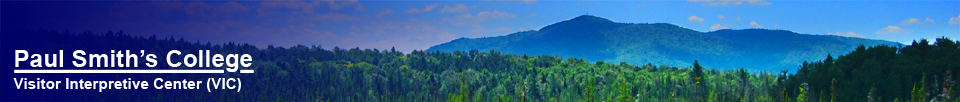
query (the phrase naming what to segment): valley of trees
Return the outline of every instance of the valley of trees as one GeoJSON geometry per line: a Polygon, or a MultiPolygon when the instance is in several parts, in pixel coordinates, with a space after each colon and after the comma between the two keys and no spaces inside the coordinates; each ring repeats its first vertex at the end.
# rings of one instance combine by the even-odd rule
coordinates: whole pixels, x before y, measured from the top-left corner
{"type": "MultiPolygon", "coordinates": [[[[733,70],[720,70],[702,67],[697,61],[691,66],[633,65],[622,62],[589,61],[584,59],[555,56],[535,56],[501,53],[495,50],[481,51],[476,50],[444,52],[434,51],[413,51],[407,54],[391,49],[374,49],[342,48],[324,49],[319,46],[257,47],[247,44],[228,43],[220,44],[203,43],[181,39],[133,36],[119,32],[94,33],[89,31],[76,33],[42,30],[4,30],[3,50],[23,49],[45,51],[82,49],[90,51],[122,49],[150,51],[154,53],[175,50],[185,51],[210,50],[217,53],[245,53],[254,56],[254,74],[117,74],[43,75],[49,77],[63,76],[86,78],[123,78],[130,77],[144,79],[159,77],[198,78],[217,77],[238,77],[245,81],[243,92],[217,91],[212,93],[195,90],[176,91],[172,90],[126,90],[102,93],[82,91],[59,97],[53,92],[45,92],[51,97],[73,99],[103,100],[97,97],[116,97],[122,100],[199,101],[323,101],[349,102],[354,101],[420,102],[427,101],[486,102],[592,102],[598,101],[617,102],[656,102],[660,101],[721,102],[743,101],[748,102],[858,102],[869,101],[924,102],[935,101],[958,102],[959,88],[955,83],[960,76],[956,73],[960,68],[960,48],[957,41],[941,37],[931,44],[925,39],[908,46],[861,46],[851,53],[827,58],[821,61],[807,62],[797,67],[795,75],[786,71],[772,72],[741,69],[733,70]]],[[[8,90],[3,93],[35,90],[8,90]]],[[[169,69],[164,64],[155,69],[169,69]]],[[[157,54],[159,58],[165,58],[164,54],[157,54]]]]}

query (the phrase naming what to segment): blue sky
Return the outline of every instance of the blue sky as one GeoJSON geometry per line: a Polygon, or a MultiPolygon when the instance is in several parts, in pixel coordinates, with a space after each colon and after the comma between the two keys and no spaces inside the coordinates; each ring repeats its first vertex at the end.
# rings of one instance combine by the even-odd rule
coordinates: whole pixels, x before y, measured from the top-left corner
{"type": "Polygon", "coordinates": [[[422,0],[416,1],[352,1],[175,1],[153,2],[135,1],[61,2],[2,2],[2,27],[28,28],[32,29],[41,28],[59,30],[68,29],[75,32],[88,30],[99,32],[123,30],[127,34],[166,37],[172,36],[193,41],[220,43],[232,41],[263,46],[320,45],[328,49],[338,46],[342,48],[367,48],[388,49],[392,47],[404,52],[420,50],[461,37],[473,38],[506,35],[517,31],[535,30],[550,24],[587,14],[607,18],[616,22],[633,23],[669,23],[703,32],[725,29],[740,29],[755,28],[788,30],[804,34],[835,35],[894,41],[908,44],[913,40],[924,38],[931,39],[943,36],[960,40],[960,1],[955,0],[933,1],[793,1],[730,0],[648,1],[539,1],[535,0],[445,1],[422,0]]]}

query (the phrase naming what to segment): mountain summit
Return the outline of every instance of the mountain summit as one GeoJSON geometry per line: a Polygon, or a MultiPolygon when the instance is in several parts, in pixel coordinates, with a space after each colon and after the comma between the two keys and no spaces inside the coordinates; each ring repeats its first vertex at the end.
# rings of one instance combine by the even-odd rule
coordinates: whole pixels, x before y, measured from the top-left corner
{"type": "Polygon", "coordinates": [[[615,27],[624,25],[626,24],[619,24],[608,19],[598,17],[589,15],[582,15],[569,20],[559,22],[542,28],[540,31],[549,30],[554,30],[573,29],[592,30],[606,28],[615,28],[615,27]]]}
{"type": "Polygon", "coordinates": [[[584,15],[546,26],[537,31],[524,31],[502,36],[480,38],[458,39],[428,48],[428,51],[466,51],[475,49],[482,51],[496,50],[505,53],[536,55],[545,55],[582,58],[593,61],[618,62],[625,62],[638,65],[649,63],[659,65],[686,66],[692,65],[694,60],[698,60],[700,64],[709,67],[724,69],[743,68],[772,71],[787,70],[793,70],[804,61],[814,61],[826,58],[828,54],[843,55],[852,51],[861,44],[867,46],[883,45],[898,46],[903,44],[887,41],[829,35],[821,35],[799,34],[794,32],[783,30],[749,29],[737,30],[721,30],[710,32],[701,32],[665,23],[639,24],[614,22],[608,19],[588,15],[584,15]]]}

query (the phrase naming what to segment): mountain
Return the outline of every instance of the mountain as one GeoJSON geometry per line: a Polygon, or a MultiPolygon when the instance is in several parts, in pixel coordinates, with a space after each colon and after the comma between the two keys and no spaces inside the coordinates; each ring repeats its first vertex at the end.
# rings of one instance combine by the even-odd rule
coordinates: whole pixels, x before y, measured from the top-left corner
{"type": "Polygon", "coordinates": [[[619,62],[626,62],[632,64],[645,64],[649,63],[658,65],[689,66],[696,60],[703,66],[722,69],[746,68],[757,70],[777,71],[782,70],[796,70],[803,61],[814,61],[825,58],[830,54],[835,55],[845,55],[861,45],[868,46],[882,45],[897,46],[904,45],[896,42],[830,35],[821,35],[801,34],[784,30],[751,29],[733,30],[721,30],[709,32],[701,32],[666,23],[620,23],[596,16],[584,15],[572,19],[552,24],[535,31],[524,31],[496,37],[470,38],[461,38],[445,43],[430,47],[427,51],[433,51],[437,50],[445,52],[477,50],[484,51],[494,50],[505,53],[536,55],[548,55],[581,58],[592,61],[619,62]]]}

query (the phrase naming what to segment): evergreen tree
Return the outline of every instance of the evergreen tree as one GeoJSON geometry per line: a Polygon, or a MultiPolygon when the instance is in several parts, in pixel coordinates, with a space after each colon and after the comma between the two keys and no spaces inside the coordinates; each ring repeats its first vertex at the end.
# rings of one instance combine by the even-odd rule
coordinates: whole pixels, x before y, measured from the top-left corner
{"type": "Polygon", "coordinates": [[[692,75],[692,79],[694,79],[695,83],[698,85],[700,85],[702,79],[703,73],[703,67],[699,65],[698,61],[696,59],[695,62],[693,65],[693,71],[691,75],[692,75]]]}

